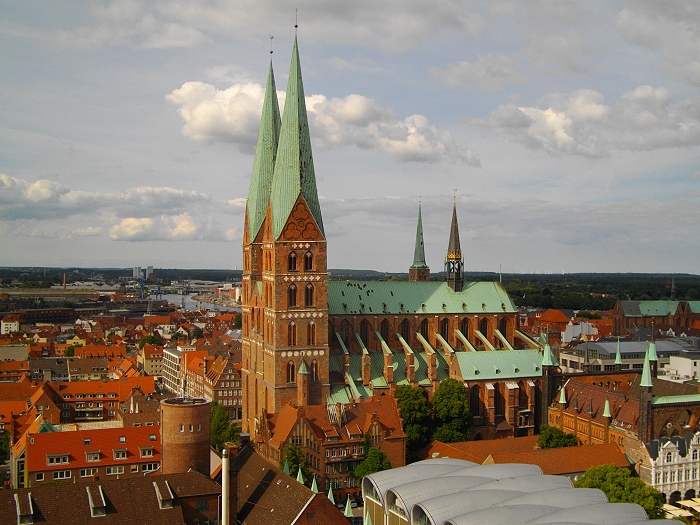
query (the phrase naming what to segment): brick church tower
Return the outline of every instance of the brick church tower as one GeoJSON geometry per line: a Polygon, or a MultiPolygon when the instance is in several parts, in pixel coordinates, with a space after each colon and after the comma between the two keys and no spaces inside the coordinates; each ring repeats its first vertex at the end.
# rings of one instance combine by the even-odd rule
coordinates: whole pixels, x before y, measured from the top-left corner
{"type": "Polygon", "coordinates": [[[243,304],[242,373],[244,390],[243,431],[257,435],[263,413],[276,413],[284,404],[304,399],[310,404],[321,404],[330,392],[328,332],[328,280],[326,242],[317,191],[297,43],[295,38],[283,116],[280,122],[272,65],[270,67],[247,204],[243,243],[243,304]],[[297,378],[300,371],[308,377],[297,378]]]}

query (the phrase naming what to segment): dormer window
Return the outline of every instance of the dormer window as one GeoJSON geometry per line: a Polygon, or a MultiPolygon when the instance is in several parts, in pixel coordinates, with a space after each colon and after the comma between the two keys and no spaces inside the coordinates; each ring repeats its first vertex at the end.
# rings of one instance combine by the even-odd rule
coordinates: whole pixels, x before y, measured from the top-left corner
{"type": "Polygon", "coordinates": [[[152,447],[142,447],[144,448],[140,448],[140,457],[144,458],[149,457],[153,457],[153,455],[154,451],[152,447]]]}
{"type": "Polygon", "coordinates": [[[113,451],[114,455],[114,459],[117,460],[122,460],[127,459],[127,450],[125,449],[116,449],[113,451]]]}
{"type": "Polygon", "coordinates": [[[95,462],[100,461],[100,452],[98,451],[94,451],[90,452],[86,452],[86,461],[89,462],[95,462]]]}

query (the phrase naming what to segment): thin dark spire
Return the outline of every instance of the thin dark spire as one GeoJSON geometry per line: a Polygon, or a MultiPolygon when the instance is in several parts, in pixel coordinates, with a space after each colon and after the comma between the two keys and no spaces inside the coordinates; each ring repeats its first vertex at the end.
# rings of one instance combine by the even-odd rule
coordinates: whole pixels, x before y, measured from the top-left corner
{"type": "Polygon", "coordinates": [[[461,291],[463,284],[463,260],[460,243],[456,207],[456,189],[453,200],[453,210],[447,254],[445,264],[445,268],[448,285],[455,291],[461,291]]]}

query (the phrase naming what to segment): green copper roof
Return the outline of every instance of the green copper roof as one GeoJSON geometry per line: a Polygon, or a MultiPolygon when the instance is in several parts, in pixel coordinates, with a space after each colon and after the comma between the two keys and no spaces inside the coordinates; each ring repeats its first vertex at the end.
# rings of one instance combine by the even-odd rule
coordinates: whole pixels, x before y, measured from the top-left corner
{"type": "Polygon", "coordinates": [[[410,267],[413,269],[427,269],[428,267],[426,263],[425,256],[422,223],[422,218],[421,207],[419,203],[418,223],[417,227],[415,244],[413,265],[410,267]]]}
{"type": "Polygon", "coordinates": [[[542,366],[558,366],[559,364],[551,349],[550,344],[546,343],[543,351],[542,366]]]}
{"type": "Polygon", "coordinates": [[[321,234],[325,237],[317,191],[307,114],[306,110],[297,42],[295,38],[280,134],[272,184],[270,201],[272,209],[273,235],[275,239],[279,237],[300,194],[302,195],[314,218],[321,234]]]}
{"type": "Polygon", "coordinates": [[[652,399],[652,404],[655,405],[673,404],[686,403],[696,403],[700,402],[700,394],[685,394],[687,395],[667,396],[662,396],[656,397],[652,399]]]}
{"type": "Polygon", "coordinates": [[[647,348],[644,360],[642,373],[640,381],[640,387],[649,387],[649,388],[653,387],[650,364],[649,356],[649,352],[647,348]]]}
{"type": "Polygon", "coordinates": [[[517,309],[501,285],[496,282],[479,282],[465,283],[461,292],[454,292],[446,282],[370,281],[328,281],[329,315],[354,314],[391,314],[395,315],[422,314],[471,313],[475,314],[492,313],[516,313],[517,309]]]}
{"type": "Polygon", "coordinates": [[[630,317],[659,316],[666,316],[675,314],[679,303],[678,301],[666,300],[651,300],[649,301],[620,301],[620,305],[623,315],[630,317]]]}
{"type": "Polygon", "coordinates": [[[266,216],[273,176],[281,122],[272,65],[271,61],[270,64],[255,155],[247,203],[249,236],[252,242],[257,235],[266,216]]]}
{"type": "Polygon", "coordinates": [[[538,350],[514,350],[512,351],[477,352],[454,352],[456,357],[463,380],[504,380],[537,377],[542,375],[541,363],[542,357],[538,350]]]}

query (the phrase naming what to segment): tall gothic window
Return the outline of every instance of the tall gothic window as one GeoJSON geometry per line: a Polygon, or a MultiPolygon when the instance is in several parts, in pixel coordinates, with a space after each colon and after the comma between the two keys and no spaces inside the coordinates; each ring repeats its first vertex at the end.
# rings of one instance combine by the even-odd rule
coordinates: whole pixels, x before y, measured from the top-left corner
{"type": "Polygon", "coordinates": [[[348,321],[344,319],[341,323],[340,328],[340,332],[341,338],[346,346],[349,344],[350,326],[348,321]]]}
{"type": "Polygon", "coordinates": [[[291,252],[288,257],[288,271],[296,271],[297,267],[297,256],[295,252],[291,252]]]}
{"type": "Polygon", "coordinates": [[[465,339],[469,337],[469,319],[465,318],[461,320],[460,325],[460,332],[464,335],[465,339]]]}
{"type": "Polygon", "coordinates": [[[499,330],[504,337],[506,336],[507,332],[508,323],[506,318],[502,318],[499,323],[499,330]]]}
{"type": "Polygon", "coordinates": [[[368,321],[365,319],[363,319],[360,324],[360,337],[365,345],[369,344],[368,343],[368,339],[370,326],[368,321]]]}
{"type": "Polygon", "coordinates": [[[420,332],[423,337],[427,340],[428,336],[428,320],[424,318],[420,325],[420,332]]]}
{"type": "Polygon", "coordinates": [[[309,307],[314,305],[314,289],[313,285],[310,283],[306,285],[305,294],[305,307],[309,307]]]}
{"type": "Polygon", "coordinates": [[[307,344],[310,345],[315,345],[316,343],[316,329],[315,324],[312,320],[308,325],[307,332],[307,344]]]}
{"type": "Polygon", "coordinates": [[[409,321],[405,318],[400,324],[400,333],[404,340],[408,342],[410,341],[410,331],[411,329],[409,321]]]}
{"type": "Polygon", "coordinates": [[[313,256],[311,252],[306,252],[304,256],[304,270],[307,271],[312,271],[313,269],[313,256]]]}
{"type": "Polygon", "coordinates": [[[295,382],[296,378],[296,376],[295,365],[293,361],[289,361],[287,365],[287,383],[291,383],[295,382]]]}
{"type": "Polygon", "coordinates": [[[445,341],[449,343],[449,320],[446,318],[440,322],[440,334],[445,341]]]}
{"type": "Polygon", "coordinates": [[[485,317],[480,321],[479,326],[479,330],[484,336],[488,338],[489,334],[488,333],[488,321],[485,317]]]}
{"type": "Polygon", "coordinates": [[[291,346],[296,346],[297,344],[297,329],[296,324],[292,321],[288,326],[288,345],[291,346]]]}
{"type": "Polygon", "coordinates": [[[311,363],[311,381],[317,382],[319,381],[318,372],[318,364],[317,360],[313,360],[311,363]]]}
{"type": "Polygon", "coordinates": [[[288,308],[292,308],[297,306],[297,289],[296,285],[292,283],[289,287],[288,290],[288,308]]]}
{"type": "Polygon", "coordinates": [[[470,400],[469,405],[470,412],[472,416],[481,416],[481,408],[480,389],[479,385],[474,385],[470,390],[470,400]]]}
{"type": "Polygon", "coordinates": [[[385,318],[380,324],[380,333],[382,338],[385,342],[388,341],[389,335],[389,324],[388,322],[385,318]]]}

